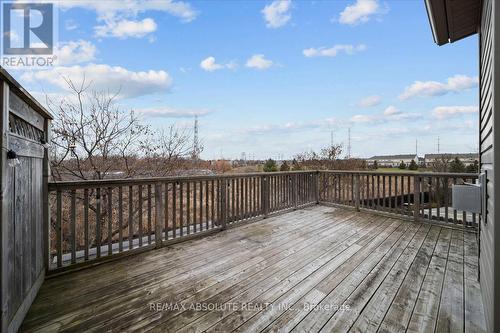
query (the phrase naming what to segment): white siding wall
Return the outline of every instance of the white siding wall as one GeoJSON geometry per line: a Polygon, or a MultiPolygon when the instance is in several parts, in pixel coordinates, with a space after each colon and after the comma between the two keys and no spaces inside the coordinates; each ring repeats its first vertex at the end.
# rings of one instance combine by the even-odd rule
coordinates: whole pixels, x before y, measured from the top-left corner
{"type": "Polygon", "coordinates": [[[499,208],[498,200],[500,196],[495,196],[494,175],[494,164],[500,165],[499,156],[500,150],[494,151],[500,136],[500,131],[495,131],[493,124],[495,116],[494,108],[500,101],[500,96],[495,96],[494,90],[497,80],[499,67],[496,63],[496,50],[500,44],[494,42],[494,35],[500,36],[498,32],[499,28],[495,24],[498,19],[499,11],[493,0],[484,0],[483,5],[480,32],[480,159],[481,171],[487,173],[487,213],[481,224],[480,247],[480,280],[488,330],[490,332],[500,332],[500,290],[499,286],[500,252],[500,227],[496,225],[495,208],[499,208]]]}

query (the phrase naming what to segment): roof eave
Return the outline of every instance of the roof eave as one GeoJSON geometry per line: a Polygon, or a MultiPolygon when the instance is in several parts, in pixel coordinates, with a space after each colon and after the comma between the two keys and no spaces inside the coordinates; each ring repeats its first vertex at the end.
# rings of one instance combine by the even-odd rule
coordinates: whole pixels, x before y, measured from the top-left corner
{"type": "Polygon", "coordinates": [[[427,12],[430,25],[435,43],[440,46],[446,44],[450,42],[449,37],[446,9],[445,2],[441,1],[425,0],[425,4],[427,12]]]}

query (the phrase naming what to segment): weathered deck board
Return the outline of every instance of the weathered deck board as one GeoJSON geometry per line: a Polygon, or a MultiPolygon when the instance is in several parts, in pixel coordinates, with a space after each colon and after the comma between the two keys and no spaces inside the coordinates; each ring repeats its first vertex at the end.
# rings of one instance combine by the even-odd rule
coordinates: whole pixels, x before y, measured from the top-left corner
{"type": "Polygon", "coordinates": [[[47,280],[23,324],[21,331],[119,331],[198,332],[261,332],[265,331],[330,332],[421,331],[427,328],[456,328],[470,332],[484,332],[484,320],[477,274],[477,243],[474,234],[370,214],[322,206],[316,206],[234,228],[205,238],[189,241],[47,280]],[[349,309],[339,310],[333,306],[347,305],[349,309]],[[216,310],[204,307],[217,306],[216,310]]]}

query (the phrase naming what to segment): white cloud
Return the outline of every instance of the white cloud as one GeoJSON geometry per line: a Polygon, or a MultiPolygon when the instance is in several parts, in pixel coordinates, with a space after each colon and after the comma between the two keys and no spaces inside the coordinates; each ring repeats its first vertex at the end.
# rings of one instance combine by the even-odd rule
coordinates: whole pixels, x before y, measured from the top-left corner
{"type": "Polygon", "coordinates": [[[369,21],[371,16],[381,13],[380,3],[376,0],[357,0],[354,4],[347,6],[340,14],[339,22],[343,24],[356,25],[354,24],[363,23],[369,21]]]}
{"type": "Polygon", "coordinates": [[[73,0],[71,1],[61,1],[57,3],[61,9],[82,8],[95,11],[97,14],[97,20],[102,23],[94,28],[97,37],[113,37],[122,38],[133,37],[137,38],[146,36],[156,30],[157,26],[155,22],[152,18],[146,18],[142,20],[137,19],[138,15],[150,11],[157,11],[169,14],[180,18],[182,22],[191,22],[197,17],[198,13],[192,8],[190,4],[182,1],[166,0],[137,0],[115,1],[87,1],[73,0]]]}
{"type": "Polygon", "coordinates": [[[85,66],[78,65],[69,67],[56,67],[50,70],[43,70],[28,72],[22,75],[22,79],[28,82],[41,81],[62,89],[67,89],[67,85],[64,78],[72,80],[76,84],[80,84],[85,78],[85,82],[92,84],[92,89],[99,91],[108,91],[112,93],[119,93],[119,97],[124,98],[130,98],[159,93],[164,93],[168,92],[172,84],[172,79],[168,73],[164,71],[131,71],[119,66],[114,66],[93,64],[89,64],[85,66]]]}
{"type": "Polygon", "coordinates": [[[478,86],[479,82],[478,77],[472,77],[464,75],[455,75],[455,76],[448,78],[446,83],[434,81],[416,81],[405,89],[403,93],[398,97],[402,100],[406,100],[413,97],[420,96],[424,96],[428,97],[444,95],[451,92],[458,92],[476,87],[478,86]]]}
{"type": "Polygon", "coordinates": [[[376,116],[366,115],[354,115],[354,116],[350,118],[350,121],[354,123],[363,123],[372,122],[377,120],[377,118],[376,116]]]}
{"type": "Polygon", "coordinates": [[[387,107],[384,111],[384,116],[392,116],[402,114],[402,111],[397,108],[396,107],[391,105],[392,106],[387,107]]]}
{"type": "Polygon", "coordinates": [[[94,1],[85,1],[73,0],[71,1],[62,1],[58,2],[58,6],[63,9],[67,9],[77,7],[96,11],[100,20],[105,20],[114,18],[135,17],[139,14],[148,11],[160,11],[178,17],[184,22],[189,22],[193,20],[197,17],[198,13],[192,8],[190,4],[183,1],[165,0],[137,0],[115,1],[102,1],[98,0],[94,1]]]}
{"type": "Polygon", "coordinates": [[[396,107],[391,105],[386,108],[381,114],[366,115],[360,114],[354,116],[349,119],[353,123],[382,123],[394,121],[398,121],[414,119],[420,118],[422,116],[418,113],[405,113],[396,107]]]}
{"type": "Polygon", "coordinates": [[[189,109],[170,107],[162,107],[156,108],[153,107],[149,108],[145,108],[133,110],[138,114],[145,116],[143,117],[158,118],[156,117],[163,118],[190,118],[196,116],[194,115],[200,116],[204,116],[213,112],[208,109],[189,109]]]}
{"type": "Polygon", "coordinates": [[[118,21],[109,20],[103,25],[97,26],[93,29],[95,29],[95,33],[97,37],[113,37],[121,39],[125,39],[129,37],[137,38],[141,38],[157,30],[157,24],[153,19],[149,18],[144,19],[139,21],[125,19],[118,21]]]}
{"type": "Polygon", "coordinates": [[[70,31],[74,30],[78,28],[78,24],[73,20],[71,19],[69,19],[65,21],[65,29],[70,31]]]}
{"type": "Polygon", "coordinates": [[[254,55],[248,59],[245,66],[251,68],[257,69],[260,70],[264,70],[269,68],[273,65],[273,61],[266,59],[263,54],[257,54],[255,55],[254,55]]]}
{"type": "Polygon", "coordinates": [[[270,28],[278,28],[284,26],[291,18],[290,9],[291,11],[291,0],[277,0],[264,7],[262,11],[263,16],[266,22],[266,26],[270,28]]]}
{"type": "Polygon", "coordinates": [[[58,65],[71,65],[81,63],[89,62],[95,59],[96,52],[96,48],[94,44],[88,41],[82,40],[72,41],[61,43],[56,50],[57,59],[58,65]]]}
{"type": "Polygon", "coordinates": [[[237,64],[234,60],[229,62],[229,63],[224,64],[220,64],[216,62],[215,57],[211,56],[209,56],[200,62],[200,66],[203,70],[211,72],[214,71],[226,68],[232,70],[237,68],[237,64]]]}
{"type": "Polygon", "coordinates": [[[283,133],[298,132],[306,130],[323,130],[328,129],[329,132],[332,126],[338,126],[344,123],[338,119],[334,118],[326,118],[324,119],[318,119],[302,122],[290,122],[279,124],[266,124],[241,128],[236,130],[237,134],[252,134],[279,133],[283,133]]]}
{"type": "Polygon", "coordinates": [[[357,105],[360,107],[371,107],[379,105],[381,101],[381,97],[377,95],[370,95],[372,96],[368,96],[360,100],[357,105]]]}
{"type": "Polygon", "coordinates": [[[433,116],[438,119],[446,119],[466,114],[478,114],[478,107],[476,106],[441,106],[433,109],[433,116]]]}
{"type": "Polygon", "coordinates": [[[224,66],[220,64],[217,64],[214,57],[211,56],[201,61],[200,66],[200,67],[206,71],[213,71],[218,70],[224,68],[224,66]]]}
{"type": "Polygon", "coordinates": [[[302,50],[305,57],[336,57],[339,53],[343,52],[346,54],[350,55],[366,50],[366,45],[362,44],[357,45],[345,44],[338,44],[330,48],[323,47],[315,48],[310,48],[302,50]]]}

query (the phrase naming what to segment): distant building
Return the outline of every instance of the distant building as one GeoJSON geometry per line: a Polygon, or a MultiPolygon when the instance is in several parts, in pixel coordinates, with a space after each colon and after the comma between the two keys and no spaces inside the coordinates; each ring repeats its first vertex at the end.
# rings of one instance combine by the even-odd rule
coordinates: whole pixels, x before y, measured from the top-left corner
{"type": "Polygon", "coordinates": [[[368,165],[373,165],[376,160],[378,167],[397,167],[403,162],[408,165],[413,160],[416,164],[420,161],[416,154],[403,154],[401,155],[386,155],[374,156],[366,160],[368,165]]]}
{"type": "Polygon", "coordinates": [[[430,166],[433,163],[437,161],[441,161],[445,159],[449,161],[453,160],[453,159],[457,158],[466,166],[473,164],[474,164],[474,162],[479,160],[479,158],[478,154],[474,153],[451,153],[449,154],[445,153],[441,153],[439,154],[425,154],[425,158],[424,156],[426,166],[430,166]]]}

